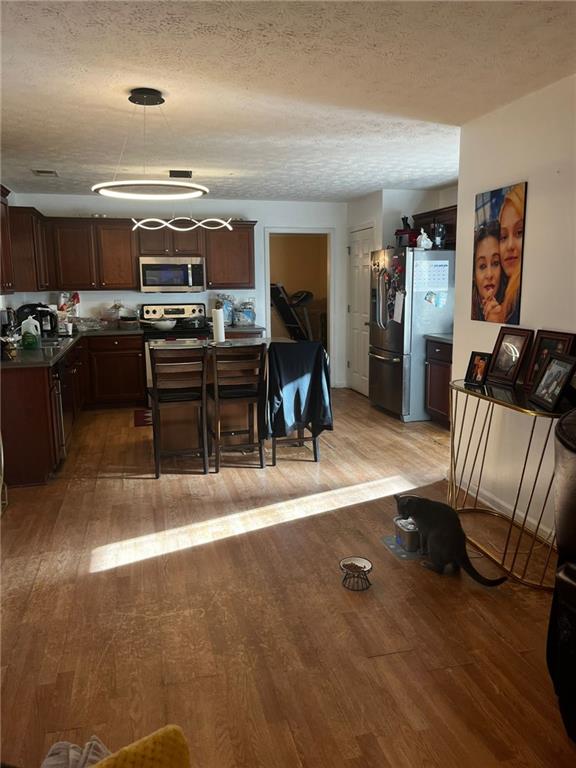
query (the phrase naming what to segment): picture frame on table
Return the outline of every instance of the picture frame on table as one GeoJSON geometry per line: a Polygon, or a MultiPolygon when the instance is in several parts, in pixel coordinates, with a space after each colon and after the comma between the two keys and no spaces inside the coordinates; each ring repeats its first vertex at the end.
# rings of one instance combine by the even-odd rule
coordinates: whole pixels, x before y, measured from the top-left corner
{"type": "Polygon", "coordinates": [[[493,350],[487,376],[487,381],[501,384],[512,387],[516,382],[529,352],[533,337],[533,330],[506,326],[502,326],[500,330],[493,350]]]}
{"type": "Polygon", "coordinates": [[[538,378],[546,362],[552,354],[569,355],[572,351],[574,346],[575,336],[573,333],[552,331],[542,329],[537,332],[531,352],[524,383],[526,389],[531,390],[535,382],[538,378]]]}
{"type": "Polygon", "coordinates": [[[576,358],[568,355],[552,354],[546,362],[534,384],[529,397],[530,401],[549,411],[555,411],[565,391],[573,379],[576,368],[576,358]]]}
{"type": "Polygon", "coordinates": [[[492,355],[491,353],[472,351],[465,376],[465,381],[467,384],[479,387],[485,384],[492,355]]]}

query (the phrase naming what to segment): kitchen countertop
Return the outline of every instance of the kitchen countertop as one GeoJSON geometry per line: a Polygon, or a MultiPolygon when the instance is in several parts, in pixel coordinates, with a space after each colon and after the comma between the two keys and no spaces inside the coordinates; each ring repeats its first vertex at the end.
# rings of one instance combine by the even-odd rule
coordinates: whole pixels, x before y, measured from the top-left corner
{"type": "Polygon", "coordinates": [[[290,339],[273,337],[249,338],[231,339],[224,342],[218,343],[210,339],[180,339],[152,340],[148,343],[150,347],[164,349],[180,349],[188,347],[202,347],[206,346],[215,347],[233,347],[248,346],[265,343],[267,346],[272,342],[276,342],[297,343],[290,339]]]}
{"type": "MultiPolygon", "coordinates": [[[[139,328],[130,330],[120,329],[98,329],[83,331],[71,337],[59,337],[57,346],[44,346],[38,349],[28,350],[17,348],[16,357],[12,360],[1,360],[1,367],[6,370],[21,368],[52,367],[62,360],[67,353],[73,348],[78,341],[86,337],[119,336],[143,336],[143,330],[139,328]]],[[[226,327],[226,333],[231,335],[252,331],[262,333],[265,329],[258,326],[239,326],[235,327],[226,327]]],[[[237,339],[233,344],[253,343],[256,339],[237,339]]],[[[208,343],[210,331],[205,338],[199,339],[199,343],[208,343]]],[[[154,340],[163,343],[164,340],[154,340]]]]}
{"type": "Polygon", "coordinates": [[[435,334],[433,335],[424,335],[424,338],[428,340],[440,343],[444,343],[452,345],[453,343],[453,334],[435,334]]]}

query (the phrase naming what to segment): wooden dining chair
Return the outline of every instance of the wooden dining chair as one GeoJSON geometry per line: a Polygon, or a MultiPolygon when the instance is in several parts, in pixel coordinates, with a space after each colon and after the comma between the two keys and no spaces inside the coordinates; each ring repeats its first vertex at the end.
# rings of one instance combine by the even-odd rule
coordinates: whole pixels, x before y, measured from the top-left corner
{"type": "Polygon", "coordinates": [[[212,410],[209,431],[213,441],[215,458],[215,470],[219,473],[222,448],[231,450],[258,449],[260,468],[265,468],[264,439],[261,428],[262,416],[266,403],[266,385],[265,378],[266,356],[266,344],[251,344],[236,347],[216,346],[211,347],[213,382],[208,388],[208,397],[212,402],[212,410]],[[247,429],[222,430],[221,408],[222,403],[232,403],[247,406],[247,429]],[[228,445],[223,443],[222,437],[244,434],[250,438],[247,442],[228,445]]]}
{"type": "MultiPolygon", "coordinates": [[[[196,405],[198,410],[198,437],[203,459],[203,470],[206,475],[209,470],[207,423],[207,351],[205,347],[178,349],[162,349],[150,347],[150,356],[152,379],[152,386],[148,390],[151,399],[152,413],[155,472],[156,478],[160,478],[161,455],[175,455],[175,453],[161,451],[161,411],[163,406],[178,403],[190,403],[196,405]]],[[[181,451],[177,455],[198,454],[197,450],[181,451]]]]}

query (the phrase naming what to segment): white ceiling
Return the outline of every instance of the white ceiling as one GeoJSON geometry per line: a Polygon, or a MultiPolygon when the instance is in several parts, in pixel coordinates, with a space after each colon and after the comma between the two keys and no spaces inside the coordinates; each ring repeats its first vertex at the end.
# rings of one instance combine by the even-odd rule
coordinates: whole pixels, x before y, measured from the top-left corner
{"type": "Polygon", "coordinates": [[[124,139],[129,137],[119,176],[127,178],[143,173],[142,109],[132,119],[127,94],[132,87],[151,86],[166,92],[167,129],[158,108],[148,108],[148,171],[164,176],[170,168],[194,169],[194,179],[210,187],[212,198],[347,200],[380,188],[419,188],[447,185],[457,177],[459,125],[576,71],[576,4],[571,2],[470,3],[314,2],[2,2],[3,184],[18,192],[88,193],[92,184],[112,177],[124,139]],[[31,174],[32,168],[56,169],[59,179],[40,179],[31,174]]]}

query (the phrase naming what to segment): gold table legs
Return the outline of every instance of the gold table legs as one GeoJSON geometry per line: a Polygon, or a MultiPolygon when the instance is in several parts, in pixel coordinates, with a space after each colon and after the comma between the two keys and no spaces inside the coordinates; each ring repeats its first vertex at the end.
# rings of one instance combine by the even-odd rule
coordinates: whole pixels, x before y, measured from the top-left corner
{"type": "Polygon", "coordinates": [[[482,499],[482,484],[486,459],[491,443],[494,412],[499,402],[451,387],[450,475],[447,502],[460,513],[467,513],[467,538],[470,543],[517,581],[535,588],[552,589],[555,569],[555,532],[543,531],[542,522],[551,493],[554,476],[553,471],[543,470],[545,456],[553,447],[553,428],[556,419],[548,418],[544,436],[536,436],[536,425],[540,417],[534,413],[525,415],[532,421],[523,455],[522,466],[516,487],[514,504],[510,515],[492,510],[482,499]],[[545,489],[543,499],[539,506],[534,502],[539,488],[545,489]],[[528,493],[527,501],[521,505],[521,497],[528,493]],[[479,513],[474,526],[472,513],[479,513]],[[535,471],[527,471],[535,463],[535,471]]]}

